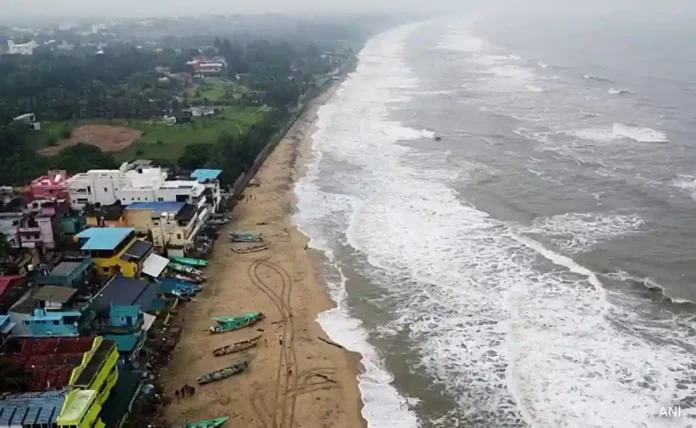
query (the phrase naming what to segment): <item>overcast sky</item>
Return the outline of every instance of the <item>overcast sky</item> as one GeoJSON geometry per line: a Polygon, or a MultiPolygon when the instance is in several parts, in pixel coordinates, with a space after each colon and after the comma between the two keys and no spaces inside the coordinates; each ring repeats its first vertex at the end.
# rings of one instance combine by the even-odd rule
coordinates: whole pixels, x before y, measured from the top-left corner
{"type": "Polygon", "coordinates": [[[448,15],[458,12],[477,11],[481,12],[495,10],[500,13],[543,14],[556,13],[586,15],[609,12],[631,13],[647,16],[654,13],[672,13],[684,10],[694,11],[696,0],[0,0],[0,19],[25,15],[44,15],[81,17],[88,16],[115,17],[127,16],[182,15],[281,12],[337,12],[379,10],[384,11],[410,11],[425,10],[442,13],[448,15]]]}

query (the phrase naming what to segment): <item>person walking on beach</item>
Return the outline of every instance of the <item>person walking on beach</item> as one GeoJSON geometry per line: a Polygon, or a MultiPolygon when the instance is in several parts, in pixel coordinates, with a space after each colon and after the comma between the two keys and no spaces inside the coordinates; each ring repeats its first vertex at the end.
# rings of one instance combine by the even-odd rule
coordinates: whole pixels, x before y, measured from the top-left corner
{"type": "Polygon", "coordinates": [[[178,389],[175,390],[175,394],[177,401],[178,404],[180,401],[180,390],[178,389]]]}

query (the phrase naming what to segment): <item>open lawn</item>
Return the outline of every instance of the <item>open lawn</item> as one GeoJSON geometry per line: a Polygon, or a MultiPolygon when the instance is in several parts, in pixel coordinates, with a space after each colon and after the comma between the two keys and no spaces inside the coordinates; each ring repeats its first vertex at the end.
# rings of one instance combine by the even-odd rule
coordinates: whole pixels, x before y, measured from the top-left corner
{"type": "MultiPolygon", "coordinates": [[[[222,114],[207,118],[197,117],[192,123],[173,124],[150,121],[138,121],[114,120],[110,122],[103,120],[42,123],[42,130],[32,134],[32,143],[37,150],[46,148],[50,135],[61,141],[60,133],[66,126],[71,129],[77,129],[86,125],[107,125],[131,128],[142,133],[141,137],[123,151],[114,154],[120,161],[138,157],[143,158],[175,160],[182,154],[185,146],[194,143],[215,143],[223,132],[238,134],[243,132],[262,118],[265,113],[257,107],[226,106],[217,108],[223,109],[222,114]]],[[[43,152],[52,156],[56,149],[43,152]]]]}
{"type": "Polygon", "coordinates": [[[244,93],[248,90],[245,86],[238,85],[227,79],[215,78],[209,78],[205,79],[205,83],[196,89],[189,89],[184,92],[189,100],[202,100],[205,98],[211,101],[219,101],[227,99],[228,92],[234,92],[233,98],[239,98],[240,94],[244,93]],[[200,91],[200,95],[196,97],[197,90],[200,91]]]}

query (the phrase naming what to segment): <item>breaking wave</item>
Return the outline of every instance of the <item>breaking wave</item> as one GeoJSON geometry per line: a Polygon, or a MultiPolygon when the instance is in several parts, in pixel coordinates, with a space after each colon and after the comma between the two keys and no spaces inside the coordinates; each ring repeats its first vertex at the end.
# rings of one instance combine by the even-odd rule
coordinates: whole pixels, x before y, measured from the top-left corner
{"type": "Polygon", "coordinates": [[[613,95],[619,95],[630,94],[631,92],[627,90],[617,89],[613,88],[609,88],[608,90],[608,94],[613,95]]]}
{"type": "Polygon", "coordinates": [[[526,85],[526,89],[530,91],[531,92],[541,93],[542,92],[547,92],[547,90],[541,87],[533,85],[526,85]]]}
{"type": "Polygon", "coordinates": [[[566,131],[565,134],[587,140],[606,143],[622,139],[629,139],[637,142],[646,143],[665,143],[669,142],[665,133],[660,131],[649,128],[631,126],[619,123],[614,123],[611,129],[595,128],[591,128],[580,130],[566,131]]]}
{"type": "Polygon", "coordinates": [[[584,74],[582,77],[587,80],[591,80],[605,82],[611,82],[611,80],[606,78],[601,77],[592,75],[584,74]]]}

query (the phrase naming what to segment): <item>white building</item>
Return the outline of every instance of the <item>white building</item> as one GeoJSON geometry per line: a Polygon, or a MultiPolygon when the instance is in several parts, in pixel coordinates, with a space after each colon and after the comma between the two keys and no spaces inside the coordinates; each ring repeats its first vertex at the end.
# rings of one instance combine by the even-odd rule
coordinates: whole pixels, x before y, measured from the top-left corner
{"type": "Polygon", "coordinates": [[[31,127],[35,130],[40,130],[41,128],[41,123],[37,121],[34,113],[27,113],[21,115],[14,118],[13,121],[17,122],[21,122],[26,124],[31,127]]]}
{"type": "Polygon", "coordinates": [[[93,170],[73,176],[68,180],[71,208],[81,210],[88,204],[93,204],[97,207],[109,205],[119,201],[124,205],[140,202],[185,202],[197,206],[204,204],[205,200],[204,196],[205,186],[197,181],[193,180],[181,181],[167,181],[167,172],[160,168],[150,167],[136,167],[132,164],[124,163],[119,170],[93,170]]]}
{"type": "Polygon", "coordinates": [[[32,55],[34,50],[40,45],[37,42],[33,41],[23,44],[15,44],[12,40],[8,40],[8,53],[11,54],[32,55]]]}

